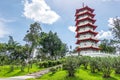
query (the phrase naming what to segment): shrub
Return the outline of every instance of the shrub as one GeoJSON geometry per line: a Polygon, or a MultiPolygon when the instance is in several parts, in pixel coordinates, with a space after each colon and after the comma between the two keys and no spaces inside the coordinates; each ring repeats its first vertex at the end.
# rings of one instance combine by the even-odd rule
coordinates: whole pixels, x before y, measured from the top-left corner
{"type": "Polygon", "coordinates": [[[110,77],[112,66],[112,58],[108,57],[105,57],[101,59],[102,61],[101,62],[102,66],[101,64],[102,67],[103,77],[106,78],[110,77]]]}
{"type": "Polygon", "coordinates": [[[48,62],[47,61],[43,62],[44,69],[45,68],[49,67],[48,66],[48,62]]]}
{"type": "Polygon", "coordinates": [[[42,68],[43,66],[43,62],[39,62],[39,68],[42,68]]]}
{"type": "Polygon", "coordinates": [[[48,62],[48,66],[51,67],[53,66],[52,61],[49,60],[48,62]]]}
{"type": "Polygon", "coordinates": [[[116,57],[112,60],[115,61],[113,63],[113,67],[114,69],[116,74],[120,74],[120,57],[116,57]]]}
{"type": "Polygon", "coordinates": [[[91,58],[90,61],[90,69],[92,73],[96,73],[95,72],[97,68],[97,64],[98,66],[96,58],[91,58]]]}
{"type": "Polygon", "coordinates": [[[81,56],[80,59],[80,64],[82,64],[83,65],[86,70],[89,63],[90,57],[88,56],[81,56]]]}
{"type": "Polygon", "coordinates": [[[76,57],[70,56],[72,57],[68,57],[63,65],[63,69],[67,70],[68,74],[69,77],[70,75],[70,77],[74,76],[75,72],[78,67],[78,59],[76,57]]]}
{"type": "Polygon", "coordinates": [[[52,68],[51,67],[50,72],[52,72],[53,75],[57,70],[56,68],[52,68]]]}

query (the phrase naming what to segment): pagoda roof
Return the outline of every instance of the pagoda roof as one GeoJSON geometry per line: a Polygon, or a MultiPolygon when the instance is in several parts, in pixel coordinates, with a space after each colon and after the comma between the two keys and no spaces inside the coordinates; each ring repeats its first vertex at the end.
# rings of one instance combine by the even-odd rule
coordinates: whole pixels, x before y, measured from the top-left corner
{"type": "Polygon", "coordinates": [[[99,40],[92,38],[88,38],[84,39],[78,39],[76,43],[77,44],[81,43],[79,42],[88,41],[88,40],[91,41],[98,42],[99,40]]]}
{"type": "Polygon", "coordinates": [[[92,46],[87,46],[89,47],[79,47],[78,46],[77,51],[88,49],[100,50],[100,48],[92,46]]]}
{"type": "Polygon", "coordinates": [[[81,34],[89,33],[94,34],[95,37],[98,33],[99,32],[95,32],[91,30],[87,30],[89,31],[78,32],[76,36],[77,37],[79,37],[80,33],[81,34]]]}
{"type": "Polygon", "coordinates": [[[79,28],[87,26],[92,27],[93,27],[93,31],[97,26],[96,26],[92,24],[89,23],[79,26],[76,27],[76,31],[80,30],[79,29],[79,28]]]}
{"type": "Polygon", "coordinates": [[[76,17],[75,21],[76,20],[77,20],[79,16],[88,15],[90,15],[92,18],[96,15],[91,13],[87,11],[80,14],[78,13],[75,15],[76,17]]]}
{"type": "Polygon", "coordinates": [[[87,6],[84,7],[79,9],[76,9],[76,13],[80,12],[78,11],[88,10],[92,12],[95,10],[87,6]]]}
{"type": "Polygon", "coordinates": [[[88,17],[82,19],[78,19],[76,20],[76,24],[77,26],[78,22],[88,20],[88,21],[92,21],[93,25],[94,24],[96,20],[92,18],[88,17]]]}

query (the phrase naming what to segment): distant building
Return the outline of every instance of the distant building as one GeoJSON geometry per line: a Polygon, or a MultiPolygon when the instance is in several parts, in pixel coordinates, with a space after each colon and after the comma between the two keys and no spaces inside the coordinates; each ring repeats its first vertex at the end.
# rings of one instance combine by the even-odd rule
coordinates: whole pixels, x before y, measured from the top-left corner
{"type": "Polygon", "coordinates": [[[77,50],[78,54],[80,54],[85,53],[83,54],[88,53],[95,53],[99,51],[99,49],[98,44],[97,44],[99,40],[94,37],[99,33],[95,31],[95,30],[97,26],[95,25],[94,24],[96,20],[94,18],[95,14],[93,14],[94,10],[94,9],[89,8],[91,7],[85,6],[83,4],[83,7],[79,9],[76,9],[75,18],[76,16],[75,20],[76,22],[75,27],[76,25],[76,36],[77,40],[76,43],[78,46],[77,45],[77,50]]]}

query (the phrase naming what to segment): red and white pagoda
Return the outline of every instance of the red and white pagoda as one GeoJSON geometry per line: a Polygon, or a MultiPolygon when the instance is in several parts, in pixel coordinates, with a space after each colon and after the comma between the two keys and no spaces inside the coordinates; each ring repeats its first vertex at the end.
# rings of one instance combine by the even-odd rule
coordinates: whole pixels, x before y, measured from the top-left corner
{"type": "Polygon", "coordinates": [[[76,9],[75,18],[76,16],[75,22],[76,20],[76,26],[75,24],[76,28],[76,34],[77,32],[76,37],[77,39],[76,44],[78,44],[77,51],[79,54],[86,53],[95,53],[99,51],[99,48],[97,44],[99,40],[94,37],[99,33],[94,31],[95,30],[97,26],[95,25],[94,24],[96,20],[94,18],[95,14],[93,14],[94,9],[89,8],[91,7],[85,6],[85,7],[83,6],[82,8],[78,9],[76,9]]]}

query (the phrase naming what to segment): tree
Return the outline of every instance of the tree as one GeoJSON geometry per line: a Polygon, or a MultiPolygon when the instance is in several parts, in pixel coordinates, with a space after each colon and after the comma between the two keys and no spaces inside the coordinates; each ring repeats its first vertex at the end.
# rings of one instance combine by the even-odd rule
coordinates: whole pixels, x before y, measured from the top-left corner
{"type": "Polygon", "coordinates": [[[100,41],[102,42],[101,43],[99,47],[100,47],[101,51],[101,52],[110,53],[114,53],[115,51],[115,47],[112,45],[111,44],[112,40],[108,41],[110,40],[105,39],[100,41]]]}
{"type": "Polygon", "coordinates": [[[116,57],[112,59],[114,60],[113,63],[113,67],[115,71],[116,74],[120,74],[120,57],[116,57]]]}
{"type": "Polygon", "coordinates": [[[7,53],[6,55],[7,48],[6,50],[7,46],[6,48],[6,43],[0,43],[0,65],[5,65],[6,64],[7,66],[9,59],[7,53]]]}
{"type": "Polygon", "coordinates": [[[67,44],[62,43],[59,54],[60,57],[64,57],[66,54],[67,51],[68,53],[68,49],[67,44]]]}
{"type": "Polygon", "coordinates": [[[104,79],[105,78],[109,78],[112,70],[112,58],[108,57],[104,57],[100,60],[103,60],[101,62],[102,66],[101,64],[102,70],[104,79]]]}
{"type": "Polygon", "coordinates": [[[29,30],[28,29],[27,33],[24,38],[24,41],[26,41],[26,43],[30,46],[29,51],[29,55],[30,57],[32,53],[37,46],[38,42],[41,32],[42,29],[41,28],[40,24],[36,22],[32,24],[31,23],[29,30]]]}
{"type": "MultiPolygon", "coordinates": [[[[42,31],[40,24],[36,22],[32,24],[31,23],[29,30],[28,29],[27,33],[24,38],[24,42],[25,40],[29,47],[28,50],[29,48],[28,53],[28,61],[31,65],[31,69],[32,67],[32,62],[30,61],[33,57],[33,53],[35,49],[36,48],[37,48],[39,40],[39,38],[41,34],[41,29],[42,31]]],[[[28,66],[28,70],[29,72],[29,68],[28,66]]]]}
{"type": "Polygon", "coordinates": [[[18,58],[16,51],[16,47],[19,46],[19,45],[20,44],[15,41],[14,40],[12,36],[9,36],[8,44],[7,45],[7,49],[10,60],[11,66],[11,71],[15,70],[14,69],[14,66],[17,60],[17,56],[18,58]]]}
{"type": "Polygon", "coordinates": [[[39,51],[40,51],[41,55],[45,55],[46,57],[50,57],[50,59],[56,59],[60,57],[61,56],[62,58],[65,54],[67,50],[67,48],[66,44],[62,43],[62,42],[58,36],[57,37],[57,33],[53,33],[51,30],[49,33],[46,33],[42,32],[41,35],[40,43],[39,43],[41,47],[39,51]]]}
{"type": "Polygon", "coordinates": [[[112,32],[114,37],[115,38],[120,41],[120,18],[118,17],[114,18],[113,19],[113,24],[111,24],[113,27],[111,29],[112,32]]]}
{"type": "Polygon", "coordinates": [[[69,58],[68,56],[64,64],[63,65],[63,69],[66,70],[67,70],[69,78],[70,77],[74,77],[76,75],[74,75],[77,69],[78,68],[79,68],[78,62],[78,58],[74,57],[75,56],[70,56],[69,58]]]}
{"type": "MultiPolygon", "coordinates": [[[[113,27],[109,29],[111,30],[114,37],[114,41],[113,39],[115,45],[117,46],[115,47],[119,50],[120,50],[120,18],[119,17],[113,18],[113,24],[111,24],[113,27]]],[[[119,51],[119,52],[120,52],[120,51],[119,51]]]]}

